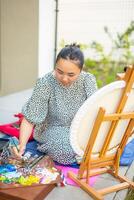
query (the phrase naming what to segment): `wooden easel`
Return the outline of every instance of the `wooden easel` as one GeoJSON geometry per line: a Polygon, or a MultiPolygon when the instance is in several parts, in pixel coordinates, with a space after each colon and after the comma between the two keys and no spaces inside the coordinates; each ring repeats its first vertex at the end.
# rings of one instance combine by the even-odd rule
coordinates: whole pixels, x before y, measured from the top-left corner
{"type": "Polygon", "coordinates": [[[126,73],[120,78],[126,82],[125,89],[124,87],[123,92],[115,113],[111,114],[104,114],[106,113],[104,108],[100,108],[93,127],[83,158],[77,175],[71,172],[68,173],[68,176],[90,195],[96,200],[102,200],[104,195],[113,192],[124,189],[129,187],[134,189],[134,182],[128,180],[125,176],[121,176],[118,174],[120,157],[122,153],[128,139],[132,134],[134,126],[134,111],[125,113],[126,112],[122,112],[124,108],[128,98],[128,96],[131,90],[134,83],[134,65],[130,66],[128,66],[126,73]],[[97,175],[97,174],[101,174],[104,173],[109,173],[113,176],[120,181],[120,183],[116,185],[106,188],[98,190],[94,189],[93,187],[89,186],[90,176],[97,175]],[[117,126],[120,120],[129,120],[128,126],[127,127],[125,131],[124,129],[124,135],[115,153],[111,155],[107,155],[106,153],[108,149],[111,140],[113,136],[117,126]],[[98,157],[96,158],[92,158],[91,155],[93,147],[97,137],[98,132],[102,123],[107,121],[111,121],[111,125],[98,157]],[[85,178],[85,181],[81,179],[85,178]]]}

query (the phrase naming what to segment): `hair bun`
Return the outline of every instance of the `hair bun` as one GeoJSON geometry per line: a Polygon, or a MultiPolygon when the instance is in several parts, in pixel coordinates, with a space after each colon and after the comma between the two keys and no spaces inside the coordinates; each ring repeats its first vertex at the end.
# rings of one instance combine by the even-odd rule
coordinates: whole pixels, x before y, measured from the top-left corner
{"type": "Polygon", "coordinates": [[[80,45],[75,43],[73,43],[69,45],[65,45],[65,47],[69,47],[72,48],[70,47],[80,48],[80,45]]]}

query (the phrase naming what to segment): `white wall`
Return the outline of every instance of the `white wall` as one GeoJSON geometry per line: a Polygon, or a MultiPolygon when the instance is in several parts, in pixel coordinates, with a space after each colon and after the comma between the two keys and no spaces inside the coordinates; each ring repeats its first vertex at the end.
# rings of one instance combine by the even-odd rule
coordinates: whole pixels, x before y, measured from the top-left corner
{"type": "Polygon", "coordinates": [[[56,1],[54,0],[39,0],[39,47],[38,67],[39,71],[38,72],[38,76],[40,77],[52,70],[54,66],[54,56],[55,32],[55,7],[56,1]]]}
{"type": "Polygon", "coordinates": [[[39,20],[38,21],[39,15],[39,4],[37,0],[0,0],[0,66],[1,70],[0,75],[0,96],[6,95],[12,93],[30,88],[34,85],[38,75],[38,28],[39,28],[38,24],[39,20]]]}
{"type": "MultiPolygon", "coordinates": [[[[74,42],[79,43],[85,44],[89,44],[93,41],[97,41],[101,43],[105,48],[106,52],[111,49],[111,42],[109,38],[104,31],[104,26],[108,27],[113,37],[115,37],[117,33],[122,33],[129,25],[132,20],[134,20],[134,0],[59,0],[58,33],[58,46],[63,38],[66,44],[69,44],[74,42]]],[[[92,56],[91,50],[87,52],[87,57],[92,56]]]]}

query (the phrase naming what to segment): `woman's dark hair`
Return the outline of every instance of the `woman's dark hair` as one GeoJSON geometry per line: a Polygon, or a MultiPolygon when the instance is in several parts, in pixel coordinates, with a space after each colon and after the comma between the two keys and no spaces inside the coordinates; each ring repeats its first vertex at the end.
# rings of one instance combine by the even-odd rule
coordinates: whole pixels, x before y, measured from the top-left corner
{"type": "Polygon", "coordinates": [[[56,63],[57,63],[60,58],[67,60],[69,60],[76,64],[81,70],[83,67],[84,61],[84,57],[83,53],[80,49],[80,46],[75,44],[70,44],[72,45],[67,45],[62,49],[61,50],[57,56],[56,63]]]}

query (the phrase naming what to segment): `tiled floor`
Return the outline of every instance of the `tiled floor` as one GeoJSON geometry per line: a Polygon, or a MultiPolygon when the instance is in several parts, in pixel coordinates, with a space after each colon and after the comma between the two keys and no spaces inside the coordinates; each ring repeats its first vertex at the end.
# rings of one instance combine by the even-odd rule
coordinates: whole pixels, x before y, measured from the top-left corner
{"type": "MultiPolygon", "coordinates": [[[[30,96],[32,92],[32,89],[17,93],[2,97],[0,97],[0,124],[11,122],[16,120],[13,115],[19,112],[21,112],[22,105],[24,105],[24,104],[30,96]]],[[[92,199],[88,194],[79,188],[78,187],[70,186],[66,186],[64,187],[59,187],[55,188],[52,192],[51,191],[45,199],[48,200],[88,200],[92,199]]],[[[98,188],[105,186],[114,182],[109,176],[105,175],[102,176],[97,178],[97,180],[94,186],[98,188]]],[[[125,200],[126,190],[124,190],[118,193],[113,193],[109,195],[105,196],[105,200],[125,200]]],[[[120,170],[121,174],[125,174],[131,179],[133,178],[134,166],[134,162],[129,168],[127,167],[120,167],[120,170]]]]}

